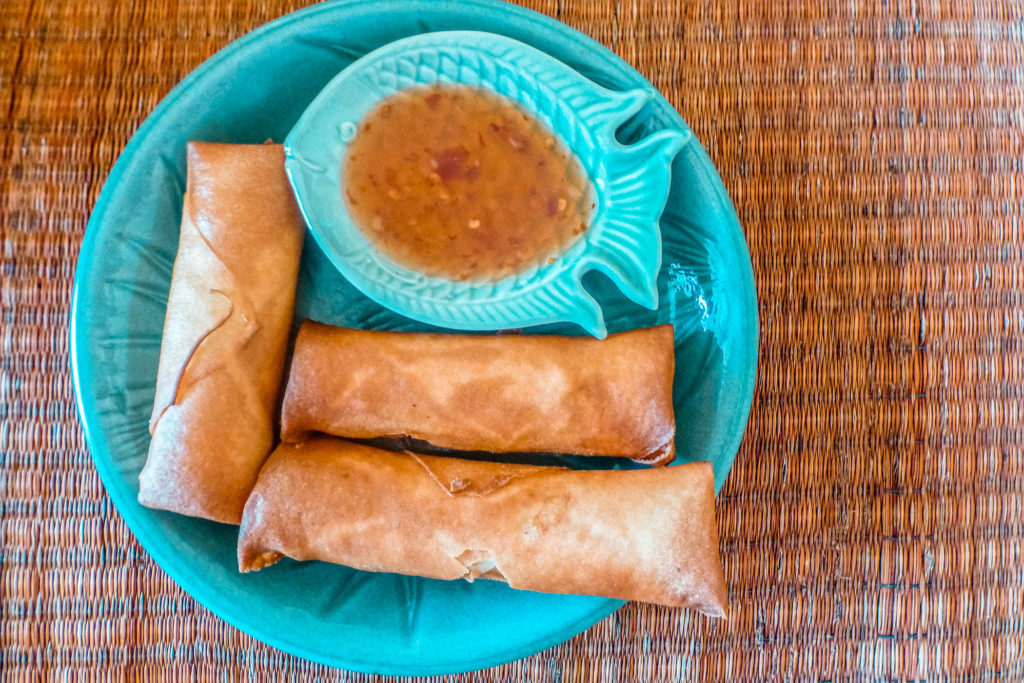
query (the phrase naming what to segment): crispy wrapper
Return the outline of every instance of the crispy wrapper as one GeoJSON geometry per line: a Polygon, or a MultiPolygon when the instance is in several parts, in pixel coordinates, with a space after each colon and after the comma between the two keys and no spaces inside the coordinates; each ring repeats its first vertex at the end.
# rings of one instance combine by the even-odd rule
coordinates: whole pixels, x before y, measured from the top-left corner
{"type": "Polygon", "coordinates": [[[303,441],[312,431],[349,438],[412,437],[443,448],[495,452],[545,452],[626,457],[648,464],[662,464],[673,460],[675,426],[672,399],[675,342],[670,324],[613,335],[604,340],[575,337],[516,335],[490,336],[369,331],[332,327],[309,321],[302,324],[296,343],[282,411],[282,439],[289,442],[303,441]]]}
{"type": "Polygon", "coordinates": [[[274,446],[276,410],[291,322],[304,226],[285,176],[283,148],[279,145],[188,144],[188,173],[179,244],[169,294],[150,431],[152,436],[146,464],[140,475],[140,504],[227,523],[237,524],[260,467],[274,446]]]}
{"type": "Polygon", "coordinates": [[[283,444],[270,456],[246,505],[239,540],[239,564],[242,571],[258,570],[286,556],[300,560],[322,560],[370,571],[391,572],[449,580],[483,578],[503,580],[516,588],[545,592],[595,595],[692,608],[714,617],[725,616],[727,596],[715,522],[713,470],[708,462],[633,471],[581,471],[389,452],[321,435],[301,444],[283,444]]]}

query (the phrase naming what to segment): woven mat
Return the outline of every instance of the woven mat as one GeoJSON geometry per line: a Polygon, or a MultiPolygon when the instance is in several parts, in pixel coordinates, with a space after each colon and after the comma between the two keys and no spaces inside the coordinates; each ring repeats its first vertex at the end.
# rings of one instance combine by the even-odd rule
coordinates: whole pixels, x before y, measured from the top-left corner
{"type": "MultiPolygon", "coordinates": [[[[637,67],[677,106],[709,150],[736,204],[751,249],[761,305],[761,369],[748,433],[717,507],[733,611],[727,623],[715,623],[681,611],[631,604],[576,639],[525,660],[451,681],[1024,680],[1024,199],[1024,11],[1016,0],[890,0],[869,11],[857,3],[668,1],[551,0],[528,3],[597,38],[637,67]]],[[[68,318],[73,272],[86,221],[103,181],[128,138],[171,87],[220,46],[300,4],[286,0],[157,0],[147,3],[4,0],[0,5],[0,581],[0,663],[2,680],[373,680],[310,664],[263,645],[223,623],[178,589],[137,544],[104,494],[75,414],[68,362],[68,318]]]]}

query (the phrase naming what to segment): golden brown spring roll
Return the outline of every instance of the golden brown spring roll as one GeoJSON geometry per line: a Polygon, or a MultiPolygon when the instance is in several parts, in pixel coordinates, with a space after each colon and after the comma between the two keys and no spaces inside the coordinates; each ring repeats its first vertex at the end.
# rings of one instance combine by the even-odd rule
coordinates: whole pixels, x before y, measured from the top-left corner
{"type": "Polygon", "coordinates": [[[291,322],[304,226],[285,176],[283,148],[279,145],[238,145],[190,143],[187,151],[188,171],[179,245],[172,276],[160,356],[147,462],[139,477],[139,501],[144,505],[237,525],[260,467],[274,446],[276,410],[291,322]]]}
{"type": "Polygon", "coordinates": [[[626,457],[649,464],[662,464],[674,458],[674,415],[672,401],[674,342],[670,324],[613,335],[604,340],[574,337],[515,335],[489,336],[366,331],[332,327],[308,321],[302,325],[295,346],[282,412],[282,440],[298,443],[314,431],[348,438],[413,437],[443,448],[500,452],[545,452],[626,457]]]}
{"type": "Polygon", "coordinates": [[[473,461],[390,452],[321,435],[301,444],[281,444],[268,460],[247,503],[239,536],[239,564],[242,571],[258,570],[286,556],[301,560],[322,560],[370,571],[384,571],[449,580],[483,578],[504,580],[516,588],[555,593],[585,594],[694,608],[710,616],[724,617],[727,598],[715,520],[713,471],[708,462],[633,471],[585,471],[473,461]]]}

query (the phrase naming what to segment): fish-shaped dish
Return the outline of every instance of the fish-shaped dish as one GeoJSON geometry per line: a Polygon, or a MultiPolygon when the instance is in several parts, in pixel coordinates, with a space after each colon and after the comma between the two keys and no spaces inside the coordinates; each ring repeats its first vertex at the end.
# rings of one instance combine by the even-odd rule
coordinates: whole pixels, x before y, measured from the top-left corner
{"type": "Polygon", "coordinates": [[[286,139],[287,171],[312,234],[337,269],[368,297],[398,313],[423,322],[454,329],[491,330],[572,321],[599,338],[607,334],[601,308],[580,282],[588,270],[601,270],[631,300],[653,311],[658,305],[657,277],[662,261],[659,221],[670,188],[671,162],[691,134],[673,126],[649,134],[632,144],[619,143],[615,133],[657,94],[651,89],[610,90],[594,83],[557,59],[512,38],[476,31],[442,31],[402,39],[375,50],[344,69],[319,93],[286,139]]]}

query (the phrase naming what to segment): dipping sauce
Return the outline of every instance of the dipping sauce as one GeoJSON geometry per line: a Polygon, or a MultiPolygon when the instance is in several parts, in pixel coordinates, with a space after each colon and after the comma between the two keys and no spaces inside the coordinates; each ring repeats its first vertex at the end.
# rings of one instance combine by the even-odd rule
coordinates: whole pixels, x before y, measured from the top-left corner
{"type": "Polygon", "coordinates": [[[349,145],[342,172],[343,194],[351,217],[377,249],[401,265],[428,275],[464,280],[496,280],[558,258],[588,228],[592,204],[591,183],[574,155],[538,120],[511,101],[481,89],[464,86],[436,85],[401,91],[383,100],[364,117],[349,145]]]}

